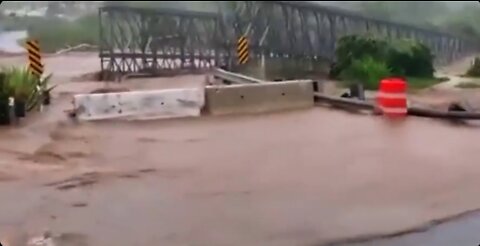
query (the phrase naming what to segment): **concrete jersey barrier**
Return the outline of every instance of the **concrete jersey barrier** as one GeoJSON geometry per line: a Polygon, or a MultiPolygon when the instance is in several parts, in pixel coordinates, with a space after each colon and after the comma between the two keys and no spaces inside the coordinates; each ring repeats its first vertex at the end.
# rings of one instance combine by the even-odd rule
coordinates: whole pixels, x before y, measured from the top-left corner
{"type": "Polygon", "coordinates": [[[204,105],[205,97],[203,88],[190,88],[188,89],[175,89],[148,91],[137,91],[116,93],[94,94],[80,94],[74,96],[74,105],[76,113],[76,117],[81,120],[95,120],[121,118],[134,119],[156,119],[165,118],[192,117],[199,116],[204,105]]]}
{"type": "Polygon", "coordinates": [[[214,115],[218,115],[244,113],[259,113],[313,107],[314,103],[313,86],[313,81],[287,81],[283,82],[270,82],[258,84],[244,84],[223,86],[223,85],[206,86],[206,111],[214,115]]]}

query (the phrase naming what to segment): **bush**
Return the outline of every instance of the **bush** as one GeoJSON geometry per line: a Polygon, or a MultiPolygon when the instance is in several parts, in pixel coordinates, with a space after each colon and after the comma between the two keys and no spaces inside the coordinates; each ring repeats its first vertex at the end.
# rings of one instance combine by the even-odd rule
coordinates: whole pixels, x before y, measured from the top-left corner
{"type": "Polygon", "coordinates": [[[52,75],[51,74],[40,80],[32,75],[29,70],[25,68],[12,67],[10,68],[2,68],[1,72],[3,79],[0,89],[0,99],[4,99],[9,97],[13,97],[17,101],[22,102],[26,104],[28,110],[32,109],[36,106],[40,104],[42,99],[43,99],[44,93],[49,93],[54,87],[49,86],[50,79],[52,75]]]}
{"type": "Polygon", "coordinates": [[[341,72],[340,77],[343,80],[349,85],[356,83],[360,83],[363,84],[364,88],[370,90],[377,90],[380,79],[387,77],[391,75],[391,70],[385,62],[377,60],[369,56],[365,56],[362,58],[353,60],[350,65],[341,72]]]}
{"type": "Polygon", "coordinates": [[[392,72],[397,75],[418,77],[431,78],[433,77],[434,70],[433,65],[433,56],[430,51],[428,47],[418,42],[411,40],[398,40],[396,41],[392,41],[387,54],[387,62],[392,69],[392,72]]]}
{"type": "Polygon", "coordinates": [[[330,73],[331,77],[336,77],[340,75],[342,71],[350,66],[354,59],[361,59],[366,56],[370,57],[377,60],[385,60],[386,55],[388,50],[388,45],[386,41],[382,40],[375,39],[370,37],[361,37],[354,35],[350,36],[346,36],[342,38],[338,41],[336,52],[336,56],[337,60],[335,64],[330,73]]]}
{"type": "Polygon", "coordinates": [[[25,102],[27,101],[29,96],[36,90],[37,80],[35,76],[31,74],[28,70],[24,68],[20,69],[20,68],[13,67],[9,69],[2,69],[6,76],[5,85],[5,89],[9,96],[11,96],[18,100],[25,102]]]}
{"type": "Polygon", "coordinates": [[[343,70],[347,69],[354,60],[360,60],[368,56],[375,60],[385,64],[390,68],[393,75],[400,76],[408,76],[432,78],[434,70],[433,65],[433,57],[428,47],[416,41],[404,39],[392,41],[393,40],[376,39],[369,37],[361,37],[355,35],[344,37],[339,40],[336,51],[336,55],[337,61],[331,70],[330,75],[335,78],[342,74],[343,70]]]}
{"type": "Polygon", "coordinates": [[[472,77],[480,77],[480,58],[476,57],[474,60],[473,64],[470,67],[466,73],[467,76],[472,77]]]}

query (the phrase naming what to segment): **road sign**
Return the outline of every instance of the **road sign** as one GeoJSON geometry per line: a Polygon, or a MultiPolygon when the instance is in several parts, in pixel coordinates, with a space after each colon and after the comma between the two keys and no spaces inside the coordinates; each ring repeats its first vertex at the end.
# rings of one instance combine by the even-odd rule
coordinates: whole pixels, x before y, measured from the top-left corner
{"type": "Polygon", "coordinates": [[[26,48],[28,52],[28,56],[29,64],[28,69],[29,67],[30,72],[39,78],[41,77],[44,71],[44,67],[42,63],[41,58],[39,42],[36,40],[28,40],[26,43],[26,48]]]}
{"type": "Polygon", "coordinates": [[[245,64],[248,62],[249,56],[249,52],[248,48],[249,43],[247,38],[244,36],[242,36],[238,39],[237,44],[237,51],[238,63],[241,64],[245,64]]]}

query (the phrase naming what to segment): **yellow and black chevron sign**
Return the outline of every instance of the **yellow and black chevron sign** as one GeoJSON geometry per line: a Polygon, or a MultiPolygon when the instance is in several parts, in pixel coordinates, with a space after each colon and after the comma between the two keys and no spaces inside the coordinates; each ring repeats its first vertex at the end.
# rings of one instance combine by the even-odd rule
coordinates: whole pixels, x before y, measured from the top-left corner
{"type": "Polygon", "coordinates": [[[29,64],[28,68],[32,74],[39,78],[41,77],[44,71],[44,67],[41,60],[40,48],[39,44],[37,40],[28,40],[26,43],[26,48],[28,52],[28,56],[29,64]]]}
{"type": "Polygon", "coordinates": [[[249,43],[247,38],[244,36],[243,36],[239,38],[237,42],[237,51],[238,63],[240,64],[244,64],[248,62],[249,56],[249,51],[248,47],[249,43]]]}

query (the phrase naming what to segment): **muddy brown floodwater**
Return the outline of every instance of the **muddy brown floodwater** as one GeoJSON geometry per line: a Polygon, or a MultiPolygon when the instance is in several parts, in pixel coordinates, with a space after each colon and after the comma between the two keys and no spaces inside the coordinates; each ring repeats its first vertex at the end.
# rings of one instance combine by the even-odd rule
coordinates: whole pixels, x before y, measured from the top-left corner
{"type": "MultiPolygon", "coordinates": [[[[110,121],[73,123],[67,120],[64,111],[68,109],[72,93],[91,91],[102,86],[97,82],[70,82],[67,76],[73,76],[73,68],[80,66],[97,68],[86,61],[99,62],[86,54],[47,58],[47,66],[54,70],[57,63],[62,69],[54,82],[61,84],[55,94],[54,103],[45,113],[34,115],[19,127],[0,129],[0,195],[0,239],[7,246],[22,245],[27,239],[49,230],[58,240],[58,245],[206,245],[276,245],[318,245],[354,237],[404,231],[439,218],[443,218],[480,207],[480,198],[478,194],[480,167],[476,161],[480,156],[478,141],[480,134],[477,127],[461,127],[434,120],[413,118],[394,124],[374,116],[352,114],[319,107],[307,110],[258,115],[133,122],[110,121]]],[[[203,76],[181,76],[181,77],[131,81],[123,83],[124,87],[140,89],[203,85],[203,76]]]]}

